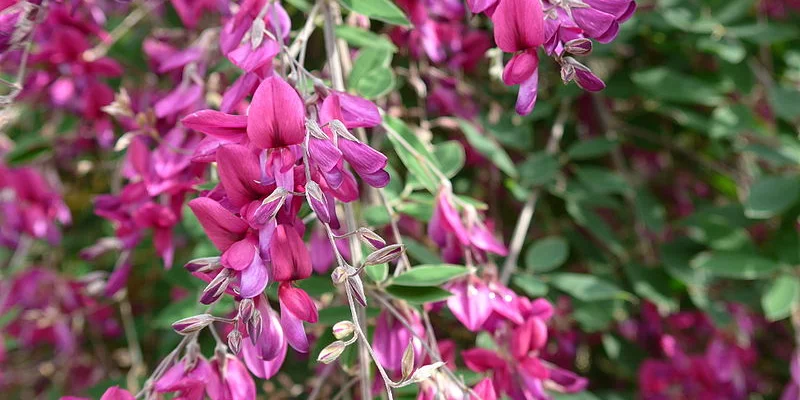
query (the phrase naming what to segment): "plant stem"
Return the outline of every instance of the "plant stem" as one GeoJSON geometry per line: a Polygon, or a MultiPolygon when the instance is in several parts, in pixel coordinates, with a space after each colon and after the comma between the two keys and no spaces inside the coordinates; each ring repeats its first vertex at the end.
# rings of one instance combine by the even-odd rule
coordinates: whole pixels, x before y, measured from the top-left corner
{"type": "MultiPolygon", "coordinates": [[[[539,187],[532,189],[523,207],[513,233],[509,248],[509,254],[503,265],[500,281],[505,285],[507,285],[512,275],[516,270],[519,256],[529,229],[540,195],[541,190],[539,187]]],[[[559,143],[563,134],[566,121],[569,115],[569,110],[570,100],[565,98],[561,103],[558,115],[551,129],[550,135],[545,149],[548,154],[555,154],[559,148],[559,143]]]]}

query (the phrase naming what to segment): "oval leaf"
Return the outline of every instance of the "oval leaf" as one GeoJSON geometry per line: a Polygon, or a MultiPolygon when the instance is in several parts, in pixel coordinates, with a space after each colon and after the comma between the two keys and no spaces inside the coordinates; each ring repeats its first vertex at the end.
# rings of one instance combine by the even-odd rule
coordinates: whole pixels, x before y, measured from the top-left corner
{"type": "Polygon", "coordinates": [[[422,287],[427,286],[437,286],[457,277],[465,275],[468,271],[466,267],[457,265],[444,264],[438,265],[420,265],[409,270],[394,278],[391,282],[396,285],[422,287]]]}

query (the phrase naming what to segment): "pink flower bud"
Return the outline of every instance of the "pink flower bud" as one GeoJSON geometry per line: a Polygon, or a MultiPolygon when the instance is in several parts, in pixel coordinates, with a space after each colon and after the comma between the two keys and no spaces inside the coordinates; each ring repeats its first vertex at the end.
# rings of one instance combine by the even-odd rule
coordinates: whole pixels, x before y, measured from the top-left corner
{"type": "Polygon", "coordinates": [[[364,265],[375,265],[382,264],[394,261],[401,257],[406,247],[402,244],[392,244],[384,247],[368,255],[365,261],[364,260],[364,265]]]}
{"type": "Polygon", "coordinates": [[[317,360],[325,364],[329,364],[336,360],[342,354],[346,347],[346,344],[342,341],[338,340],[333,342],[324,348],[320,353],[317,360]]]}
{"type": "Polygon", "coordinates": [[[172,326],[175,331],[180,334],[185,335],[200,331],[214,321],[214,317],[209,314],[202,314],[198,315],[182,319],[173,323],[172,326]]]}
{"type": "Polygon", "coordinates": [[[227,339],[228,346],[233,353],[238,355],[241,350],[242,342],[242,335],[240,331],[235,329],[228,334],[227,339]]]}
{"type": "Polygon", "coordinates": [[[333,335],[338,339],[342,339],[349,336],[354,332],[356,327],[353,322],[349,321],[340,321],[335,324],[332,329],[333,335]]]}

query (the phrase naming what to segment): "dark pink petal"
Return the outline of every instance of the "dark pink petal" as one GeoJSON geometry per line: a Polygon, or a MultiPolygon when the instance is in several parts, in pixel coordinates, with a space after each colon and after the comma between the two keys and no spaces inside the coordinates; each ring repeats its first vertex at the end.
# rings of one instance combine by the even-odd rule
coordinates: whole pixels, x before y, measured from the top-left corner
{"type": "Polygon", "coordinates": [[[474,332],[480,329],[484,322],[488,319],[491,314],[492,310],[490,299],[491,294],[487,286],[482,282],[477,279],[469,278],[449,286],[448,290],[454,294],[447,299],[448,307],[457,319],[469,330],[474,332]]]}
{"type": "Polygon", "coordinates": [[[605,87],[605,83],[588,69],[584,70],[585,69],[575,68],[575,81],[578,86],[585,90],[593,92],[602,91],[605,87]]]}
{"type": "Polygon", "coordinates": [[[202,98],[203,90],[202,86],[195,84],[191,85],[183,85],[178,87],[169,94],[157,102],[154,106],[156,117],[163,118],[169,115],[176,114],[189,107],[194,103],[198,102],[202,98]]]}
{"type": "Polygon", "coordinates": [[[281,310],[280,315],[280,323],[289,345],[299,352],[303,353],[307,353],[309,349],[309,345],[308,338],[304,330],[303,321],[291,312],[282,301],[279,301],[281,310]]]}
{"type": "Polygon", "coordinates": [[[131,393],[124,389],[122,389],[117,386],[113,386],[108,388],[104,393],[100,399],[101,400],[135,400],[134,396],[131,393]]]}
{"type": "Polygon", "coordinates": [[[309,155],[312,160],[317,163],[320,169],[325,172],[330,171],[337,166],[342,157],[342,152],[329,140],[317,139],[312,137],[309,141],[309,155]]]}
{"type": "Polygon", "coordinates": [[[318,312],[316,306],[313,301],[306,292],[299,288],[294,286],[289,282],[282,282],[278,289],[278,294],[282,307],[286,307],[293,314],[302,320],[311,323],[316,323],[318,319],[318,312]]]}
{"type": "Polygon", "coordinates": [[[537,70],[539,61],[536,48],[532,48],[520,53],[515,54],[512,58],[506,65],[504,69],[502,78],[504,83],[507,85],[515,85],[520,84],[529,79],[537,70]]]}
{"type": "Polygon", "coordinates": [[[387,157],[371,147],[365,144],[340,138],[338,142],[341,151],[344,157],[357,173],[373,173],[384,168],[387,163],[387,157]]]}
{"type": "Polygon", "coordinates": [[[246,223],[231,213],[215,201],[209,198],[202,197],[191,200],[188,204],[203,227],[209,238],[220,251],[225,251],[234,243],[244,238],[248,228],[246,223]]]}
{"type": "Polygon", "coordinates": [[[601,35],[596,38],[597,41],[604,44],[609,43],[614,40],[617,36],[619,32],[620,26],[618,22],[614,21],[608,29],[601,35]]]}
{"type": "Polygon", "coordinates": [[[537,98],[538,90],[538,69],[533,72],[529,79],[522,83],[519,89],[517,100],[515,108],[516,112],[521,115],[528,115],[533,109],[537,98]]]}
{"type": "MultiPolygon", "coordinates": [[[[223,95],[222,101],[220,105],[220,111],[227,113],[232,111],[237,108],[244,98],[254,91],[260,81],[259,76],[255,73],[245,73],[240,76],[232,85],[230,85],[223,95]]],[[[246,116],[243,116],[245,120],[244,128],[246,128],[246,116]]]]}
{"type": "Polygon", "coordinates": [[[478,225],[473,225],[469,230],[469,234],[470,240],[473,246],[482,250],[503,256],[507,255],[508,251],[506,247],[492,235],[492,233],[488,231],[486,227],[478,225]]]}
{"type": "Polygon", "coordinates": [[[544,43],[544,18],[541,1],[537,0],[501,0],[492,17],[495,41],[500,49],[506,52],[514,53],[536,47],[544,43]]]}
{"type": "Polygon", "coordinates": [[[183,67],[192,62],[197,61],[203,56],[203,50],[198,47],[189,47],[189,48],[171,55],[160,64],[157,70],[158,73],[163,74],[183,67]]]}
{"type": "Polygon", "coordinates": [[[261,148],[277,148],[301,143],[305,135],[304,120],[305,108],[302,100],[294,88],[277,76],[272,76],[261,82],[254,95],[248,114],[247,135],[254,144],[261,148]]]}
{"type": "MultiPolygon", "coordinates": [[[[281,329],[277,329],[280,335],[279,337],[274,336],[269,339],[276,344],[276,351],[273,357],[265,359],[258,351],[248,339],[242,343],[242,356],[246,365],[252,374],[262,379],[269,379],[276,374],[284,362],[286,355],[288,346],[281,329]]],[[[279,326],[279,322],[276,316],[269,317],[274,319],[274,324],[279,326]]]]}
{"type": "Polygon", "coordinates": [[[320,113],[320,122],[324,124],[334,119],[338,119],[349,129],[364,127],[372,127],[381,123],[381,119],[380,114],[375,104],[368,100],[342,92],[332,92],[323,102],[320,113]]]}
{"type": "Polygon", "coordinates": [[[226,394],[220,400],[256,400],[256,389],[254,380],[243,363],[239,359],[232,355],[228,354],[226,359],[224,371],[221,375],[223,380],[223,386],[226,390],[226,394]]]}
{"type": "Polygon", "coordinates": [[[483,12],[497,3],[498,0],[467,0],[467,3],[472,13],[477,14],[483,12]]]}
{"type": "Polygon", "coordinates": [[[232,205],[238,208],[260,198],[267,192],[266,188],[256,182],[261,179],[261,173],[259,166],[258,158],[251,150],[244,146],[238,145],[230,144],[218,147],[216,156],[218,167],[220,181],[232,205]]]}
{"type": "Polygon", "coordinates": [[[279,47],[277,43],[269,38],[266,38],[256,49],[253,49],[250,41],[246,41],[241,44],[234,50],[226,54],[232,63],[247,73],[252,72],[265,65],[272,62],[273,58],[279,53],[279,47]]]}
{"type": "Polygon", "coordinates": [[[506,368],[506,361],[499,356],[494,351],[481,348],[476,348],[468,350],[462,352],[462,358],[469,369],[476,372],[483,372],[503,369],[506,368]]]}
{"type": "Polygon", "coordinates": [[[252,298],[261,294],[266,288],[269,282],[268,271],[266,266],[257,252],[254,251],[250,264],[240,272],[240,294],[243,298],[252,298]]]}
{"type": "Polygon", "coordinates": [[[310,257],[301,237],[293,227],[281,224],[277,226],[271,240],[269,248],[270,258],[273,264],[273,275],[275,280],[280,281],[288,281],[305,279],[310,276],[312,271],[310,257]]]}
{"type": "Polygon", "coordinates": [[[478,397],[483,400],[497,400],[497,396],[491,379],[485,378],[473,387],[473,390],[478,397]]]}
{"type": "Polygon", "coordinates": [[[388,185],[390,181],[390,176],[388,172],[384,170],[379,170],[372,173],[360,173],[359,176],[369,185],[376,188],[382,188],[388,185]]]}
{"type": "Polygon", "coordinates": [[[550,367],[549,374],[549,379],[551,380],[563,388],[566,393],[575,393],[584,390],[588,385],[588,379],[581,377],[570,371],[557,367],[550,367]]]}
{"type": "Polygon", "coordinates": [[[181,121],[183,125],[189,128],[206,134],[210,136],[232,142],[239,142],[245,136],[247,127],[247,116],[227,114],[219,111],[211,110],[201,110],[186,116],[181,121]]]}
{"type": "Polygon", "coordinates": [[[466,246],[470,244],[470,238],[467,229],[464,225],[458,212],[453,206],[450,199],[452,195],[449,189],[442,188],[437,196],[434,213],[439,212],[442,223],[447,232],[455,235],[458,239],[462,246],[466,246]]]}
{"type": "Polygon", "coordinates": [[[256,248],[254,243],[247,239],[243,239],[234,243],[222,254],[221,261],[223,266],[233,269],[237,271],[241,271],[250,266],[251,263],[256,252],[256,248]]]}
{"type": "Polygon", "coordinates": [[[616,18],[612,15],[592,8],[582,7],[573,7],[571,10],[572,16],[575,22],[585,33],[587,37],[596,38],[601,36],[616,22],[616,18]]]}

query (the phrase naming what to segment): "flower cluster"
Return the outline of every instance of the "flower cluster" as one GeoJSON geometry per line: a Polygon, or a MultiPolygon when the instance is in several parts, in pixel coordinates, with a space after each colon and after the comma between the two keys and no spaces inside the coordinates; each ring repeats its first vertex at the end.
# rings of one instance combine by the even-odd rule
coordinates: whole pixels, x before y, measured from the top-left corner
{"type": "Polygon", "coordinates": [[[503,82],[509,85],[520,85],[516,108],[517,113],[524,115],[531,112],[535,104],[538,92],[539,47],[543,47],[546,54],[554,58],[560,64],[562,81],[566,82],[575,81],[578,86],[587,91],[600,91],[606,85],[586,66],[567,54],[586,55],[592,51],[592,39],[602,43],[609,43],[617,36],[620,24],[630,18],[636,7],[634,0],[471,0],[467,3],[473,13],[486,13],[494,24],[494,38],[497,45],[502,51],[514,55],[505,65],[502,76],[503,82]]]}
{"type": "Polygon", "coordinates": [[[32,167],[11,167],[4,165],[0,162],[0,219],[0,245],[10,248],[16,248],[24,236],[39,239],[44,239],[54,245],[59,243],[61,236],[59,224],[65,225],[71,222],[71,214],[63,200],[60,191],[48,181],[55,180],[51,173],[48,178],[32,167]]]}
{"type": "MultiPolygon", "coordinates": [[[[56,365],[51,365],[47,373],[51,375],[62,371],[76,378],[70,381],[70,391],[80,391],[96,383],[103,376],[102,367],[81,349],[81,344],[86,341],[87,332],[96,337],[115,337],[121,334],[122,329],[113,317],[114,312],[111,307],[98,301],[97,296],[102,290],[102,281],[94,274],[79,280],[71,279],[45,267],[33,267],[0,282],[0,314],[11,319],[4,322],[2,339],[4,344],[13,340],[14,346],[32,352],[36,349],[43,349],[47,352],[60,355],[56,365]]],[[[38,375],[26,368],[10,369],[3,368],[0,372],[0,391],[34,378],[38,375]]],[[[7,355],[9,359],[20,356],[19,352],[7,355]]],[[[26,363],[30,364],[35,360],[27,358],[26,363]]],[[[5,357],[0,349],[0,361],[5,357]]]]}

